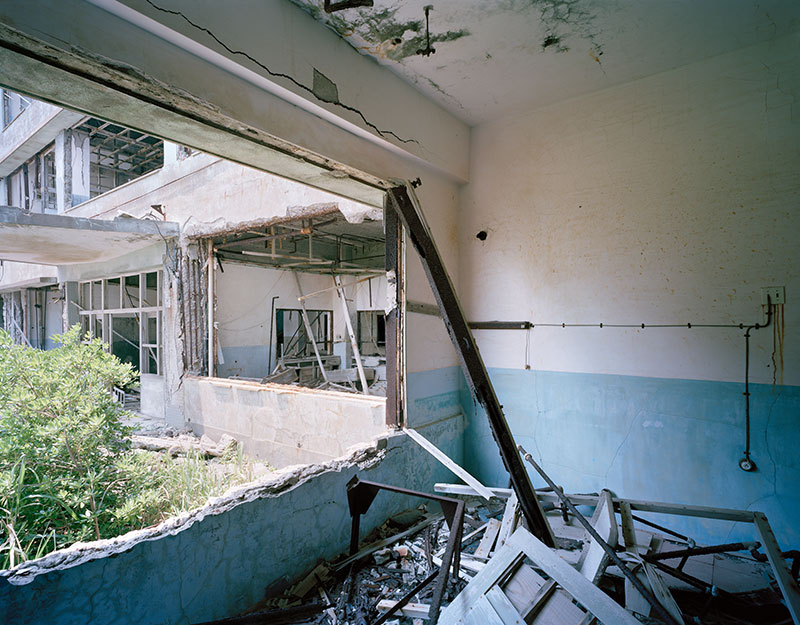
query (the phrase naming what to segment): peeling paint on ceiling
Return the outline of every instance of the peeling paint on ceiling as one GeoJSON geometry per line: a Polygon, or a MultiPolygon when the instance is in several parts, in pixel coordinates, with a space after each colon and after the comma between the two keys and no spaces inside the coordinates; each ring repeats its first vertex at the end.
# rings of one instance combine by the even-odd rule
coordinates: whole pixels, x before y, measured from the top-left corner
{"type": "Polygon", "coordinates": [[[326,24],[360,53],[372,57],[457,116],[473,125],[521,110],[532,109],[678,67],[800,29],[800,3],[795,0],[591,0],[375,0],[374,6],[347,9],[328,14],[323,9],[323,0],[289,0],[317,20],[326,24]],[[426,47],[425,6],[430,5],[430,42],[436,51],[428,57],[417,53],[426,47]]]}

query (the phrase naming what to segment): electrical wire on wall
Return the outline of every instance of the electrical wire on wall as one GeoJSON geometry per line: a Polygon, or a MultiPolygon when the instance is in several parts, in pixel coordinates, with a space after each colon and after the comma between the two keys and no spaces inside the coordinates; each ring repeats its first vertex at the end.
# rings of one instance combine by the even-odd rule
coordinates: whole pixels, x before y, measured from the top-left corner
{"type": "Polygon", "coordinates": [[[773,370],[773,388],[778,384],[783,386],[784,356],[784,343],[785,327],[784,304],[774,304],[773,341],[773,349],[771,355],[771,359],[773,370]]]}
{"type": "Polygon", "coordinates": [[[783,304],[772,304],[771,296],[767,295],[766,312],[766,323],[757,322],[752,324],[737,323],[729,324],[685,323],[663,324],[622,324],[594,323],[537,323],[530,321],[499,321],[469,322],[471,330],[526,330],[525,353],[525,369],[530,371],[530,333],[535,328],[604,328],[635,329],[658,328],[662,329],[675,328],[697,329],[706,328],[723,328],[745,330],[745,374],[744,378],[745,416],[745,447],[743,455],[738,464],[741,469],[747,472],[756,471],[756,463],[751,459],[750,437],[750,406],[749,373],[750,332],[754,330],[763,329],[773,325],[773,349],[772,354],[773,376],[773,386],[783,383],[783,359],[784,323],[783,304]]]}

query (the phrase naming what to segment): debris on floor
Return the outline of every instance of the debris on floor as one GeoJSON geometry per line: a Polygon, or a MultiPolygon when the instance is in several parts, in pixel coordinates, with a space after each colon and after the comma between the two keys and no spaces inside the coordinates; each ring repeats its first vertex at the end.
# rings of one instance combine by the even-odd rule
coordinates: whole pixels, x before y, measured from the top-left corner
{"type": "MultiPolygon", "coordinates": [[[[436,484],[433,493],[417,508],[391,518],[362,541],[352,541],[350,553],[327,563],[323,561],[279,595],[268,597],[243,615],[215,623],[314,623],[318,625],[421,625],[431,623],[489,625],[568,625],[703,624],[744,623],[774,625],[794,622],[775,580],[777,576],[758,542],[701,547],[689,538],[633,513],[644,512],[679,514],[673,505],[615,499],[610,491],[585,495],[564,495],[556,484],[536,492],[556,540],[556,548],[548,547],[528,530],[512,489],[492,488],[488,501],[468,485],[436,484]],[[459,547],[449,553],[453,531],[457,532],[459,547]],[[587,519],[575,505],[594,511],[587,519]]],[[[353,479],[347,492],[356,537],[359,519],[380,489],[407,495],[406,489],[353,479]]],[[[740,512],[680,505],[683,514],[719,518],[740,512]]],[[[794,553],[784,553],[792,579],[796,589],[798,565],[794,553]]]]}
{"type": "Polygon", "coordinates": [[[223,474],[239,472],[244,473],[251,480],[274,471],[274,467],[264,462],[253,461],[244,456],[239,442],[229,434],[223,434],[217,442],[207,435],[196,436],[190,427],[185,427],[180,429],[167,424],[162,420],[135,414],[124,422],[133,429],[130,436],[132,448],[148,452],[163,453],[178,461],[185,460],[190,456],[205,459],[207,465],[218,474],[223,474]]]}

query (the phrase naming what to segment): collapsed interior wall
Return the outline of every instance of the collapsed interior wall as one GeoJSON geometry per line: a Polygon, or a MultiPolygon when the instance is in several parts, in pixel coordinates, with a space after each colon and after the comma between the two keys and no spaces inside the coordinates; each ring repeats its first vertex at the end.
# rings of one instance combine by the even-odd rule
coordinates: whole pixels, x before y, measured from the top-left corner
{"type": "MultiPolygon", "coordinates": [[[[791,302],[800,289],[796,237],[799,230],[797,170],[800,127],[796,104],[800,88],[794,52],[800,40],[796,34],[553,106],[489,123],[473,131],[472,180],[461,197],[460,260],[462,301],[471,320],[528,320],[539,325],[528,331],[476,331],[476,337],[515,435],[557,482],[579,492],[610,488],[619,496],[764,511],[785,548],[800,546],[797,448],[800,443],[800,351],[796,348],[800,309],[791,302]],[[752,333],[750,361],[752,454],[758,470],[747,474],[737,464],[745,449],[744,328],[686,328],[687,323],[729,324],[767,322],[761,286],[784,285],[788,299],[783,320],[752,333]],[[612,328],[610,324],[677,324],[676,328],[612,328]],[[560,327],[561,322],[595,325],[581,328],[560,327]]],[[[503,484],[506,478],[484,418],[463,389],[462,403],[470,418],[465,440],[468,469],[488,484],[503,484]]],[[[702,543],[749,540],[743,528],[683,519],[674,527],[702,543]]]]}
{"type": "MultiPolygon", "coordinates": [[[[318,465],[290,468],[262,483],[238,488],[199,509],[156,526],[114,539],[79,545],[0,573],[0,602],[4,607],[7,624],[45,625],[92,622],[153,624],[202,622],[235,614],[263,599],[266,588],[277,588],[300,576],[321,560],[330,559],[347,551],[351,526],[345,485],[353,476],[430,492],[434,482],[453,480],[453,475],[404,434],[393,434],[372,446],[366,445],[345,458],[318,465]]],[[[382,493],[361,521],[361,537],[393,514],[420,503],[406,497],[382,493]]],[[[461,418],[450,418],[422,430],[456,461],[461,463],[461,418]]]]}

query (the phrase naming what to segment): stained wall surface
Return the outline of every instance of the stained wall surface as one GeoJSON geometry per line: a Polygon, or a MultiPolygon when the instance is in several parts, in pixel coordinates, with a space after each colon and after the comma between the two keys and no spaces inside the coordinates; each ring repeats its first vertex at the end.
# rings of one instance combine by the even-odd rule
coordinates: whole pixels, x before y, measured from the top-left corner
{"type": "MultiPolygon", "coordinates": [[[[800,36],[795,34],[543,109],[485,124],[473,130],[471,180],[461,196],[460,285],[468,317],[473,320],[528,320],[540,324],[594,324],[584,328],[536,327],[528,332],[478,331],[478,340],[514,432],[559,484],[576,493],[607,487],[622,496],[765,511],[785,548],[800,546],[797,519],[800,509],[800,467],[796,450],[800,444],[800,356],[798,337],[800,278],[797,237],[800,232],[800,110],[800,69],[795,58],[800,36]],[[752,454],[759,470],[746,474],[737,465],[745,446],[744,331],[737,328],[687,328],[686,324],[753,324],[767,321],[760,287],[784,285],[787,301],[772,327],[752,332],[750,361],[752,454]],[[676,328],[612,328],[610,324],[684,324],[676,328]],[[482,229],[489,234],[484,242],[475,237],[482,229]]],[[[482,417],[464,391],[462,404],[469,413],[465,455],[470,469],[491,485],[504,485],[506,478],[482,417]]],[[[683,524],[698,540],[725,542],[741,532],[737,527],[683,524]]]]}

